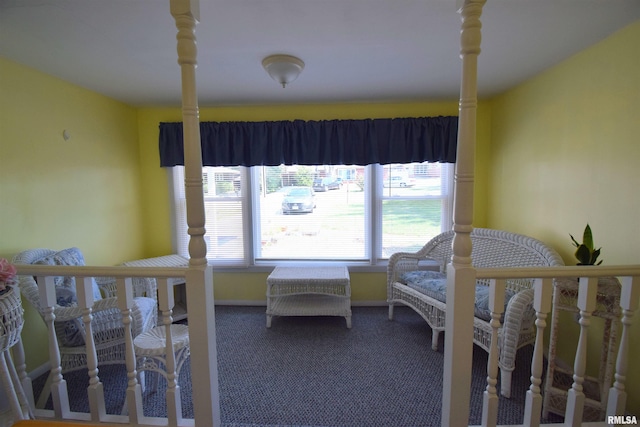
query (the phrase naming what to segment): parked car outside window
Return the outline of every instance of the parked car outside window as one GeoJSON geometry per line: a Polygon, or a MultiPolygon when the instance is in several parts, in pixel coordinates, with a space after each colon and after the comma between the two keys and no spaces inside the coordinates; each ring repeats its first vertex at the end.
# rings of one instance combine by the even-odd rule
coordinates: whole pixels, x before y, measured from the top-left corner
{"type": "Polygon", "coordinates": [[[314,191],[312,188],[308,187],[294,186],[286,189],[282,202],[282,210],[283,214],[296,213],[312,213],[315,207],[316,207],[314,191]]]}
{"type": "Polygon", "coordinates": [[[411,187],[415,185],[415,180],[405,176],[393,175],[383,180],[383,187],[400,187],[402,188],[407,187],[411,187]]]}
{"type": "Polygon", "coordinates": [[[314,179],[313,184],[313,189],[316,191],[326,191],[341,188],[342,184],[342,179],[339,177],[325,177],[323,178],[318,178],[314,179]]]}

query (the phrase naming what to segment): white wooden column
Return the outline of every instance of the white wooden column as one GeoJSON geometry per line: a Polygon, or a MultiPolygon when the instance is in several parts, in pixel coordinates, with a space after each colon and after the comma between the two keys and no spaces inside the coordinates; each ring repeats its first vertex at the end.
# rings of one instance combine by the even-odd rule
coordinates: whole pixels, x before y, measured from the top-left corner
{"type": "Polygon", "coordinates": [[[170,0],[170,9],[178,30],[177,37],[178,62],[181,68],[182,82],[182,107],[185,161],[185,190],[189,241],[190,264],[186,279],[187,303],[189,310],[190,323],[198,326],[190,328],[191,366],[194,392],[193,396],[194,414],[196,425],[221,426],[220,415],[213,289],[213,276],[211,267],[207,266],[206,253],[206,245],[203,237],[205,233],[205,216],[203,194],[201,148],[195,71],[197,63],[197,53],[195,29],[199,15],[199,4],[197,0],[170,0]]]}
{"type": "Polygon", "coordinates": [[[462,21],[461,30],[461,44],[462,74],[460,92],[458,136],[455,181],[454,213],[453,218],[455,235],[453,241],[453,256],[447,270],[447,299],[445,341],[445,358],[443,380],[442,426],[457,426],[468,425],[473,341],[473,311],[475,288],[475,270],[471,263],[471,255],[472,247],[470,234],[472,230],[477,98],[477,57],[480,51],[481,31],[480,17],[485,0],[464,0],[459,9],[462,21]]]}

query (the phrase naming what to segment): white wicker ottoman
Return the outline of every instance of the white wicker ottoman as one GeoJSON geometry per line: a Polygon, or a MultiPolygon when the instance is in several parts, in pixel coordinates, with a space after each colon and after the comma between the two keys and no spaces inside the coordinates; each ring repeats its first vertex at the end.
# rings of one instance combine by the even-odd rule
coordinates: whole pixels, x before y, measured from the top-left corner
{"type": "Polygon", "coordinates": [[[346,318],[347,328],[351,328],[351,294],[349,273],[347,267],[287,267],[277,266],[267,279],[267,327],[271,326],[272,316],[341,316],[346,318]]]}

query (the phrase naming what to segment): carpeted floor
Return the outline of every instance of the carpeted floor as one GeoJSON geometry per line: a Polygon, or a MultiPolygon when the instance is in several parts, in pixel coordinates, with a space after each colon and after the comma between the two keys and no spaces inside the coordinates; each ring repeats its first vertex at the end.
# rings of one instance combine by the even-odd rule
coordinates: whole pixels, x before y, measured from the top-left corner
{"type": "MultiPolygon", "coordinates": [[[[407,307],[397,307],[395,321],[387,321],[387,307],[353,307],[353,328],[346,329],[344,317],[275,317],[271,329],[265,328],[265,307],[218,306],[216,310],[217,342],[222,421],[228,427],[243,425],[278,426],[333,426],[368,427],[373,426],[416,427],[440,425],[443,354],[443,336],[437,353],[431,350],[431,330],[421,317],[407,307]]],[[[513,379],[511,399],[500,398],[499,424],[521,424],[524,410],[524,397],[529,385],[531,349],[524,349],[519,352],[513,379]]],[[[104,384],[108,412],[119,414],[124,402],[126,375],[124,366],[101,366],[99,375],[104,384]]],[[[474,346],[474,376],[472,382],[470,424],[481,424],[482,394],[486,386],[487,354],[474,346]]],[[[87,411],[86,373],[82,371],[66,374],[73,411],[87,411]]],[[[191,374],[188,364],[183,369],[180,378],[184,417],[193,418],[191,374]]],[[[155,393],[145,393],[145,415],[167,416],[163,390],[155,393]]],[[[43,378],[34,382],[34,389],[42,388],[43,378]]]]}

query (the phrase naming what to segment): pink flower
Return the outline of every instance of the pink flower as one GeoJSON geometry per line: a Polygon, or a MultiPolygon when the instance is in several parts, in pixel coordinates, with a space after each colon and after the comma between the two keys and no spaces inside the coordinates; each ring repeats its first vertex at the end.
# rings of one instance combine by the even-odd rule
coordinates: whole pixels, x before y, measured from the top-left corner
{"type": "Polygon", "coordinates": [[[17,271],[16,267],[5,259],[0,257],[0,283],[9,284],[13,283],[14,279],[16,275],[17,271]]]}

